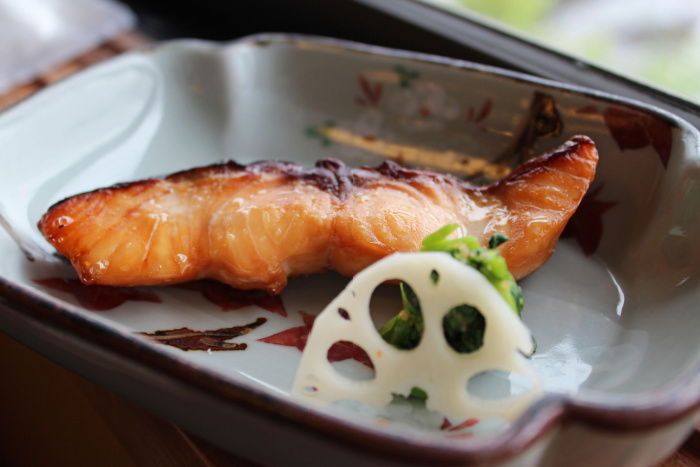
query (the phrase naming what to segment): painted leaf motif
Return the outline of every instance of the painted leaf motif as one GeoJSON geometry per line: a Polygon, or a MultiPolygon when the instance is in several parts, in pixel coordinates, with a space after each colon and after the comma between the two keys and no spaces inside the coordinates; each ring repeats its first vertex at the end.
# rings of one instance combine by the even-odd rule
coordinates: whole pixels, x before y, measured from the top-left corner
{"type": "Polygon", "coordinates": [[[635,110],[614,106],[605,109],[603,113],[604,120],[611,134],[621,150],[641,148],[650,145],[655,149],[664,167],[667,167],[672,147],[672,129],[670,124],[662,118],[635,110]]]}
{"type": "Polygon", "coordinates": [[[185,327],[168,330],[161,330],[150,333],[140,333],[160,343],[178,348],[184,351],[196,350],[215,351],[239,351],[247,349],[247,344],[243,343],[236,343],[226,342],[229,340],[247,334],[267,321],[265,318],[259,318],[255,321],[244,325],[218,329],[198,331],[185,327]]]}
{"type": "Polygon", "coordinates": [[[490,98],[485,100],[476,117],[475,120],[476,123],[479,123],[486,119],[491,113],[493,107],[493,103],[490,98]]]}
{"type": "Polygon", "coordinates": [[[603,201],[596,199],[602,188],[602,184],[594,190],[589,191],[584,198],[575,214],[572,216],[563,233],[562,237],[573,237],[581,247],[586,256],[590,256],[596,252],[603,235],[604,230],[604,226],[602,218],[603,214],[617,204],[617,202],[611,201],[603,201]]]}
{"type": "Polygon", "coordinates": [[[160,303],[162,300],[155,293],[135,288],[102,286],[98,285],[85,285],[76,279],[54,278],[45,278],[41,279],[35,279],[34,282],[42,286],[50,289],[68,293],[74,296],[81,306],[92,311],[104,311],[113,309],[121,305],[127,301],[142,301],[154,303],[160,303]]]}
{"type": "Polygon", "coordinates": [[[205,299],[218,306],[224,311],[230,311],[253,305],[280,315],[286,317],[287,313],[281,298],[258,290],[241,290],[233,288],[227,285],[216,281],[204,280],[201,281],[189,282],[176,285],[174,287],[187,290],[198,291],[205,299]]]}
{"type": "MultiPolygon", "coordinates": [[[[275,334],[258,340],[270,344],[295,347],[300,351],[304,350],[309,335],[313,327],[315,316],[305,312],[299,311],[304,324],[301,326],[293,327],[275,334]]],[[[332,345],[328,352],[328,361],[334,362],[353,359],[371,368],[374,368],[370,358],[362,348],[351,342],[347,341],[341,341],[332,345]]]]}
{"type": "Polygon", "coordinates": [[[369,105],[375,107],[379,105],[382,96],[383,86],[381,82],[373,83],[360,74],[357,78],[358,84],[362,95],[356,98],[356,102],[360,105],[369,105]]]}
{"type": "Polygon", "coordinates": [[[445,436],[449,438],[471,438],[474,434],[470,431],[460,431],[473,426],[479,423],[479,420],[475,418],[471,418],[464,421],[455,425],[447,418],[445,416],[439,430],[447,432],[445,436]]]}

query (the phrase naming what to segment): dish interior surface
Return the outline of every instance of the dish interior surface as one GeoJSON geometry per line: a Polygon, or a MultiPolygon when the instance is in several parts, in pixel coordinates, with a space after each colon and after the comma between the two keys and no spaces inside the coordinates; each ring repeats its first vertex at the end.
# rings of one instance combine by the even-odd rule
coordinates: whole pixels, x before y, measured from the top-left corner
{"type": "MultiPolygon", "coordinates": [[[[230,158],[242,163],[260,160],[287,160],[309,166],[322,157],[335,157],[357,167],[392,158],[454,172],[444,161],[487,161],[514,166],[526,158],[550,150],[575,134],[586,134],[596,142],[601,157],[596,180],[548,264],[521,282],[525,296],[524,319],[538,342],[532,363],[542,375],[547,393],[565,393],[578,400],[613,404],[660,390],[698,364],[698,282],[700,223],[700,187],[697,132],[673,117],[622,101],[455,64],[311,40],[269,38],[221,46],[185,41],[112,60],[57,85],[0,116],[0,159],[4,168],[0,194],[0,211],[13,233],[37,259],[30,263],[7,232],[0,233],[0,277],[46,296],[109,327],[138,337],[174,359],[182,359],[238,384],[288,399],[301,353],[293,344],[277,345],[257,340],[304,326],[301,312],[316,315],[341,291],[348,280],[332,273],[293,279],[280,298],[288,316],[251,304],[228,312],[197,291],[173,287],[143,289],[161,302],[129,301],[106,311],[87,311],[73,295],[35,282],[42,278],[74,278],[71,268],[55,258],[34,225],[52,203],[70,195],[119,182],[161,175],[230,158]],[[267,322],[230,342],[247,344],[247,350],[207,352],[158,344],[139,334],[172,329],[214,330],[253,323],[262,316],[267,322]]],[[[324,409],[376,429],[428,433],[437,438],[465,438],[503,426],[496,421],[484,420],[451,431],[442,417],[401,402],[378,412],[351,403],[324,409]]],[[[506,378],[494,378],[481,383],[483,394],[498,394],[514,385],[506,378]]],[[[340,363],[360,374],[364,367],[352,359],[340,363]]],[[[471,173],[470,178],[482,182],[486,175],[471,173]]],[[[460,425],[461,420],[449,420],[451,428],[460,425]]],[[[379,300],[389,300],[384,289],[379,300]]]]}

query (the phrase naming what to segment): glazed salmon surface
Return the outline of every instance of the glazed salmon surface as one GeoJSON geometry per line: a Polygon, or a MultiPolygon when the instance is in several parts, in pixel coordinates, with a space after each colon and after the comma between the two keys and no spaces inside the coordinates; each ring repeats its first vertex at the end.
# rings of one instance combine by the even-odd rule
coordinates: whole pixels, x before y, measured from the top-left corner
{"type": "Polygon", "coordinates": [[[335,160],[320,160],[312,170],[286,163],[259,163],[243,166],[229,162],[182,172],[163,178],[122,184],[71,197],[51,207],[37,224],[44,237],[63,255],[71,261],[83,283],[126,286],[167,284],[210,277],[242,289],[264,289],[277,294],[285,287],[288,277],[332,270],[351,276],[389,253],[419,250],[422,238],[446,224],[456,222],[462,226],[461,234],[475,235],[485,244],[494,233],[504,233],[511,239],[500,248],[513,274],[519,279],[538,268],[549,258],[565,225],[577,207],[594,177],[598,156],[592,140],[579,135],[549,154],[530,160],[503,179],[486,187],[475,187],[453,177],[425,170],[407,168],[388,161],[375,168],[350,168],[335,160]]]}

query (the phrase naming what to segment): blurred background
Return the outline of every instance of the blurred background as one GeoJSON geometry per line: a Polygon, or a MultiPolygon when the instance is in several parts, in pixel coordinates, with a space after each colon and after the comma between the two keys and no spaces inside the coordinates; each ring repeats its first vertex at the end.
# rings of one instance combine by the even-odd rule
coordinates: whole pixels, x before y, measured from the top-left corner
{"type": "MultiPolygon", "coordinates": [[[[412,2],[376,0],[334,0],[323,2],[316,0],[255,0],[242,8],[240,3],[220,0],[99,0],[0,0],[0,93],[71,57],[85,51],[122,30],[135,28],[154,41],[188,36],[217,40],[231,40],[244,35],[261,32],[293,32],[322,35],[478,61],[504,66],[477,46],[471,49],[446,39],[434,28],[417,28],[399,19],[400,14],[386,14],[379,11],[394,4],[406,9],[412,2]]],[[[700,103],[700,0],[414,0],[469,18],[474,18],[559,51],[582,58],[617,73],[662,89],[685,99],[700,103]]]]}
{"type": "Polygon", "coordinates": [[[700,1],[695,0],[422,0],[427,3],[444,8],[461,15],[476,16],[490,20],[499,26],[558,50],[584,58],[610,70],[650,84],[695,102],[700,102],[700,1]]]}

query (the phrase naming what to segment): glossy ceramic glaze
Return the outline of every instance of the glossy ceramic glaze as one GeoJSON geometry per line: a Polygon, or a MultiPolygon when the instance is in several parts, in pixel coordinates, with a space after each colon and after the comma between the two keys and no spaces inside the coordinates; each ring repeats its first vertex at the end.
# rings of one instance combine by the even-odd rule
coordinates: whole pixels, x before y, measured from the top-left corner
{"type": "MultiPolygon", "coordinates": [[[[424,447],[422,463],[467,462],[550,463],[565,459],[616,465],[622,454],[630,466],[655,461],[675,447],[692,423],[698,401],[700,342],[697,338],[700,250],[693,240],[700,237],[700,154],[698,132],[670,114],[611,97],[460,62],[313,38],[267,35],[223,46],[191,41],[168,44],[147,52],[120,57],[58,84],[0,116],[0,214],[8,228],[0,236],[2,294],[20,314],[39,315],[55,329],[86,335],[102,350],[128,357],[142,348],[146,371],[174,376],[205,388],[210,394],[229,394],[264,413],[312,430],[321,426],[338,428],[341,445],[365,444],[398,462],[409,447],[424,447]],[[524,319],[538,342],[533,364],[542,375],[547,396],[512,427],[490,419],[469,423],[397,404],[377,413],[364,407],[343,405],[326,409],[306,408],[288,394],[301,354],[297,348],[258,340],[304,326],[302,312],[315,315],[346,285],[346,279],[330,274],[292,280],[281,297],[288,316],[251,305],[227,312],[196,291],[173,288],[150,289],[161,302],[128,301],[108,311],[88,311],[71,295],[36,283],[36,279],[74,277],[71,268],[55,258],[34,225],[49,205],[67,196],[113,183],[169,173],[230,158],[243,163],[264,159],[290,160],[307,165],[322,157],[337,157],[352,165],[375,164],[386,157],[426,165],[483,180],[490,174],[475,169],[488,163],[513,166],[528,157],[551,149],[576,133],[594,138],[601,156],[597,179],[549,263],[522,282],[525,295],[524,319]],[[215,330],[252,323],[260,317],[266,321],[232,342],[247,343],[246,351],[180,351],[139,334],[172,329],[215,330]],[[588,449],[572,459],[568,443],[575,439],[588,449]],[[559,424],[566,417],[588,420],[593,425],[559,424]],[[604,454],[593,447],[612,443],[604,454]],[[640,430],[634,437],[625,431],[633,426],[640,430]],[[596,426],[615,434],[601,436],[596,426]]],[[[255,458],[242,445],[200,426],[200,434],[255,458]]],[[[198,425],[191,415],[182,414],[176,405],[156,409],[185,424],[198,425]]],[[[502,391],[508,380],[482,381],[481,392],[502,391]]],[[[41,333],[23,338],[41,348],[41,333]]],[[[348,359],[341,364],[362,372],[360,363],[348,359]]]]}

